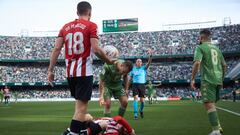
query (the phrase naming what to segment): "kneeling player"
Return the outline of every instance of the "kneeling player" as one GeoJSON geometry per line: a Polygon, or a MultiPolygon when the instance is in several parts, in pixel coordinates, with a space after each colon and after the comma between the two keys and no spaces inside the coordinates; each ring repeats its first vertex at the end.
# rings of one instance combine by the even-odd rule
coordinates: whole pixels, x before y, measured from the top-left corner
{"type": "MultiPolygon", "coordinates": [[[[99,118],[95,120],[94,119],[94,123],[99,124],[101,126],[105,125],[105,130],[98,134],[99,135],[136,135],[134,130],[132,129],[130,125],[123,117],[119,116],[116,116],[112,118],[108,117],[99,118]]],[[[91,123],[90,125],[90,130],[91,128],[91,123]]]]}
{"type": "Polygon", "coordinates": [[[100,75],[99,89],[100,91],[100,97],[99,99],[100,105],[105,105],[105,109],[104,114],[105,117],[110,117],[111,113],[110,109],[111,107],[111,99],[112,95],[115,99],[119,99],[121,106],[119,109],[118,115],[123,117],[128,103],[128,96],[127,98],[128,90],[128,74],[132,69],[133,65],[131,61],[129,61],[117,60],[114,65],[108,65],[106,64],[104,65],[102,73],[100,75]],[[121,78],[123,78],[125,85],[125,90],[123,89],[122,82],[121,78]]]}

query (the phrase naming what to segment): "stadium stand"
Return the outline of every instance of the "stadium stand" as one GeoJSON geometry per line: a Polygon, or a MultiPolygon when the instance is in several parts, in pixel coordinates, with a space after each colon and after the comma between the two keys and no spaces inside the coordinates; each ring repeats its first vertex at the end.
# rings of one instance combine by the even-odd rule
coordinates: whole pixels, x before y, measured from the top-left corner
{"type": "MultiPolygon", "coordinates": [[[[0,36],[0,74],[1,72],[0,82],[2,87],[7,83],[28,83],[47,82],[47,61],[43,62],[38,61],[49,58],[51,50],[52,50],[56,37],[22,37],[0,36]],[[33,60],[31,63],[27,62],[16,62],[23,60],[33,60]],[[12,62],[5,61],[3,60],[12,60],[12,62]]],[[[193,55],[193,51],[199,43],[198,39],[199,29],[194,29],[190,30],[159,31],[153,32],[136,32],[116,33],[104,34],[100,35],[100,46],[113,45],[121,51],[121,58],[129,59],[133,61],[138,57],[143,57],[147,55],[146,50],[151,47],[154,51],[154,56],[163,56],[167,55],[171,56],[176,55],[193,55]]],[[[240,61],[239,57],[240,51],[240,25],[232,25],[230,26],[226,26],[210,28],[213,34],[212,42],[217,45],[224,53],[230,54],[227,59],[228,71],[229,73],[240,61]]],[[[190,80],[192,63],[191,60],[174,60],[161,62],[155,61],[154,60],[148,71],[149,72],[148,76],[149,80],[156,81],[174,80],[190,80]]],[[[19,98],[67,98],[70,96],[68,91],[65,87],[52,91],[47,89],[29,88],[28,87],[22,88],[14,87],[14,92],[19,92],[19,98]]],[[[168,84],[163,88],[158,88],[158,96],[164,95],[168,96],[173,95],[177,95],[183,97],[189,97],[191,90],[186,85],[187,81],[186,81],[184,86],[177,87],[172,87],[172,85],[168,84]]],[[[62,64],[58,65],[55,70],[55,82],[66,82],[64,62],[61,61],[62,64]]],[[[94,62],[94,82],[98,81],[98,75],[102,69],[102,63],[98,63],[94,62]]],[[[64,59],[64,54],[61,52],[60,59],[64,59]]],[[[239,86],[234,85],[230,88],[232,89],[239,86]]],[[[98,93],[94,92],[94,97],[97,97],[98,93]]]]}
{"type": "MultiPolygon", "coordinates": [[[[104,34],[100,35],[101,46],[108,45],[113,45],[119,49],[121,53],[121,56],[127,57],[130,56],[139,56],[146,55],[146,48],[152,48],[155,50],[154,55],[161,55],[184,54],[193,54],[193,51],[198,43],[198,37],[199,29],[193,29],[191,30],[184,30],[166,31],[146,32],[120,33],[104,34]]],[[[0,59],[44,59],[48,58],[53,47],[54,43],[56,37],[12,37],[0,36],[0,59]]],[[[240,51],[240,37],[239,39],[240,31],[240,25],[232,25],[230,26],[216,27],[209,29],[214,33],[213,38],[213,42],[216,43],[223,52],[233,52],[240,51]]],[[[60,58],[63,58],[63,52],[60,58]]]]}

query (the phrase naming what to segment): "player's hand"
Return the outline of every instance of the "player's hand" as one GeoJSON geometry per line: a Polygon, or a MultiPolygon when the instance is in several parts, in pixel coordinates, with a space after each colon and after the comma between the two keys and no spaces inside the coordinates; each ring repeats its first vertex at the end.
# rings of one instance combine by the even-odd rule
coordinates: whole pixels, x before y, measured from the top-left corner
{"type": "Polygon", "coordinates": [[[119,63],[117,61],[117,59],[112,59],[110,60],[111,64],[117,65],[115,64],[119,63]]]}
{"type": "Polygon", "coordinates": [[[51,71],[48,71],[48,82],[53,88],[54,75],[55,74],[51,71]]]}
{"type": "Polygon", "coordinates": [[[193,90],[197,89],[196,88],[195,86],[195,82],[196,81],[192,80],[190,85],[193,90]]]}
{"type": "Polygon", "coordinates": [[[99,100],[99,105],[102,106],[106,104],[103,97],[100,97],[99,100]]]}
{"type": "Polygon", "coordinates": [[[153,51],[150,47],[149,49],[148,47],[147,52],[151,57],[153,53],[153,51]]]}
{"type": "Polygon", "coordinates": [[[89,113],[85,115],[85,121],[92,121],[93,119],[93,118],[89,113]]]}
{"type": "Polygon", "coordinates": [[[132,129],[132,133],[129,134],[131,135],[136,135],[135,131],[132,129]]]}
{"type": "Polygon", "coordinates": [[[223,85],[220,85],[220,90],[223,90],[223,85]]]}

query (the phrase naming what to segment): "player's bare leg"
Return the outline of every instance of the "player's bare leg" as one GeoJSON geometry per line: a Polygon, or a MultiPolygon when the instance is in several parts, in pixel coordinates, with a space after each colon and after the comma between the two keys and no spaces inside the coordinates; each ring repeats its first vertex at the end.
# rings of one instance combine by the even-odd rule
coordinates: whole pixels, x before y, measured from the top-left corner
{"type": "Polygon", "coordinates": [[[88,103],[87,101],[83,102],[85,101],[76,100],[75,103],[75,113],[74,113],[72,121],[70,126],[71,132],[75,133],[79,133],[79,126],[80,128],[81,126],[80,131],[84,131],[86,128],[86,123],[85,116],[87,112],[88,103]]]}
{"type": "Polygon", "coordinates": [[[151,104],[150,100],[150,96],[148,96],[149,105],[150,104],[151,104]]]}
{"type": "Polygon", "coordinates": [[[111,109],[110,111],[111,107],[111,99],[105,99],[105,104],[104,117],[111,117],[111,109]]]}
{"type": "Polygon", "coordinates": [[[133,103],[134,115],[134,119],[138,119],[138,95],[136,95],[135,94],[133,103]]]}
{"type": "Polygon", "coordinates": [[[4,100],[4,104],[7,105],[7,98],[5,96],[4,100]]]}
{"type": "Polygon", "coordinates": [[[144,97],[140,97],[140,104],[141,102],[140,107],[140,115],[142,119],[144,116],[143,112],[144,104],[144,97]]]}
{"type": "Polygon", "coordinates": [[[153,104],[153,96],[150,97],[151,104],[153,104]]]}
{"type": "Polygon", "coordinates": [[[223,132],[223,131],[220,124],[217,112],[215,105],[215,103],[211,102],[206,102],[205,101],[204,106],[208,114],[210,124],[211,124],[213,132],[223,132]]]}
{"type": "Polygon", "coordinates": [[[120,99],[119,100],[121,105],[119,109],[118,115],[123,117],[125,113],[128,103],[128,99],[127,96],[122,96],[118,98],[120,99]]]}

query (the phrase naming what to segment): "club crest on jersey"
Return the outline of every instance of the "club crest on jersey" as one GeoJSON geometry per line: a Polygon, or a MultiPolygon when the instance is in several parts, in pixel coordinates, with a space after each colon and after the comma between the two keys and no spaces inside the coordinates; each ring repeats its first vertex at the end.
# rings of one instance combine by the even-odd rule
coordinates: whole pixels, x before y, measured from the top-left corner
{"type": "Polygon", "coordinates": [[[65,29],[65,31],[68,31],[70,28],[70,26],[67,26],[65,29]]]}

